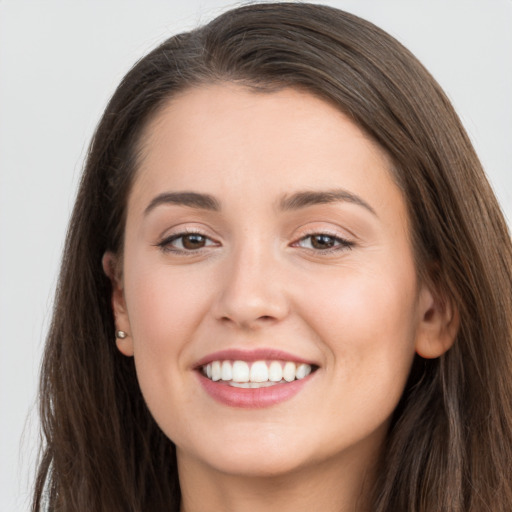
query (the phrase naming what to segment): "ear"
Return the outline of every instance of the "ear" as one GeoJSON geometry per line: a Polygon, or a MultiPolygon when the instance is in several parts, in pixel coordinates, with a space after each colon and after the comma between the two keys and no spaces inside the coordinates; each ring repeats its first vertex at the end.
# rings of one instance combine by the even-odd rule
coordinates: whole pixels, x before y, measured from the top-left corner
{"type": "Polygon", "coordinates": [[[112,283],[112,294],[111,301],[115,321],[116,331],[120,330],[126,332],[127,336],[123,338],[116,337],[116,344],[119,351],[126,356],[133,356],[134,352],[133,343],[128,315],[126,306],[121,269],[120,264],[116,255],[109,250],[103,255],[102,262],[103,270],[112,283]]]}
{"type": "Polygon", "coordinates": [[[423,285],[419,297],[419,305],[420,323],[418,329],[415,348],[418,355],[424,358],[431,359],[439,357],[451,348],[455,340],[459,327],[460,322],[458,309],[451,299],[437,291],[433,293],[427,285],[423,285]]]}

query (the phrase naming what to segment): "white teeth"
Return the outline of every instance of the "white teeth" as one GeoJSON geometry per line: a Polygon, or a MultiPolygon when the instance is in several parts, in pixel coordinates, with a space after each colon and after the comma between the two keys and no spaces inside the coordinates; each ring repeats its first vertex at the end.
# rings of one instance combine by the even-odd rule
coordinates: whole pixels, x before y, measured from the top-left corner
{"type": "Polygon", "coordinates": [[[228,381],[232,380],[232,365],[228,362],[230,361],[223,361],[221,367],[221,379],[224,381],[228,381]]]}
{"type": "Polygon", "coordinates": [[[306,364],[301,364],[297,367],[296,372],[296,378],[299,380],[304,378],[311,373],[311,366],[306,364]]]}
{"type": "Polygon", "coordinates": [[[254,388],[269,387],[275,385],[276,385],[276,383],[267,381],[268,382],[263,382],[259,383],[255,382],[246,382],[242,383],[234,382],[229,382],[229,385],[233,387],[244,388],[254,388]]]}
{"type": "Polygon", "coordinates": [[[265,361],[256,361],[251,365],[250,372],[250,382],[259,383],[268,381],[269,374],[267,365],[266,365],[265,361]]]}
{"type": "Polygon", "coordinates": [[[234,361],[232,367],[232,371],[233,375],[232,380],[238,382],[248,382],[250,374],[249,373],[249,365],[244,361],[234,361]]]}
{"type": "Polygon", "coordinates": [[[278,382],[282,380],[282,365],[277,361],[272,361],[269,367],[268,373],[269,379],[270,381],[274,382],[278,382]]]}
{"type": "Polygon", "coordinates": [[[221,379],[221,365],[219,361],[215,361],[213,362],[212,363],[212,375],[211,379],[214,381],[217,381],[221,379]]]}
{"type": "Polygon", "coordinates": [[[284,365],[283,372],[283,379],[288,382],[295,380],[296,368],[295,364],[292,362],[288,362],[284,365]]]}
{"type": "Polygon", "coordinates": [[[302,379],[308,376],[312,371],[311,365],[307,364],[297,364],[291,361],[285,362],[276,360],[268,362],[264,361],[257,361],[250,363],[241,360],[233,361],[223,360],[225,361],[213,361],[203,367],[203,374],[213,381],[217,381],[221,380],[237,387],[253,388],[258,387],[264,387],[280,383],[290,382],[302,379]]]}

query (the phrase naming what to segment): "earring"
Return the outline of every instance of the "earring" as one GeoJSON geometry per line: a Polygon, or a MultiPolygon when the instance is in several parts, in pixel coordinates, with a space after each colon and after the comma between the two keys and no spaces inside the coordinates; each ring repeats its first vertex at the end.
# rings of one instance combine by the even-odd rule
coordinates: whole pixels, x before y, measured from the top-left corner
{"type": "Polygon", "coordinates": [[[119,339],[125,339],[128,335],[125,331],[119,330],[117,330],[116,333],[116,337],[119,339]]]}

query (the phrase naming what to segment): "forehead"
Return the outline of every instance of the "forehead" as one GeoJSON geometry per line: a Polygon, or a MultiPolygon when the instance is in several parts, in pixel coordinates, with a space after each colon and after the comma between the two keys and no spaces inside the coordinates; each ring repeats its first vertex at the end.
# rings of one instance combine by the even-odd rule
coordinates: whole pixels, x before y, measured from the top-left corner
{"type": "Polygon", "coordinates": [[[273,92],[258,92],[238,85],[222,83],[191,88],[177,95],[161,108],[145,129],[142,138],[140,163],[132,192],[133,200],[145,196],[146,202],[153,195],[167,191],[181,191],[192,190],[222,196],[227,199],[243,195],[253,194],[269,200],[297,189],[329,189],[342,187],[360,195],[367,195],[381,207],[390,202],[402,201],[401,195],[393,180],[390,160],[385,152],[342,112],[329,103],[307,92],[289,88],[273,92]]]}
{"type": "Polygon", "coordinates": [[[306,134],[312,146],[317,146],[321,137],[326,138],[326,146],[330,141],[328,135],[334,128],[333,135],[348,137],[365,141],[368,150],[378,152],[381,158],[386,158],[385,152],[367,134],[331,103],[307,91],[289,87],[275,91],[256,90],[248,87],[227,82],[192,87],[178,93],[165,103],[145,128],[141,137],[143,153],[147,155],[147,150],[162,142],[162,138],[176,137],[182,140],[189,139],[197,145],[198,131],[208,136],[207,140],[202,136],[203,143],[224,142],[241,143],[244,135],[251,132],[251,143],[257,142],[265,147],[273,143],[277,138],[281,144],[306,134]],[[257,138],[260,133],[264,137],[257,138]]]}

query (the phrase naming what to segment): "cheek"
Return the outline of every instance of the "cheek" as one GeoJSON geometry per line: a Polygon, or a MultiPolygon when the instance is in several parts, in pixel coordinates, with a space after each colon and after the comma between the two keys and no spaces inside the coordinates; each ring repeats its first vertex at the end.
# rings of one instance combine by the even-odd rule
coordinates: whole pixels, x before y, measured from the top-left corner
{"type": "Polygon", "coordinates": [[[191,419],[188,413],[186,421],[174,412],[187,410],[187,401],[191,400],[189,382],[183,378],[190,360],[187,354],[201,317],[201,312],[208,308],[202,302],[201,286],[166,267],[154,265],[136,265],[135,261],[127,263],[125,273],[125,285],[127,292],[127,305],[134,346],[134,357],[138,382],[145,401],[153,417],[162,430],[172,439],[186,438],[191,419]]]}
{"type": "Polygon", "coordinates": [[[332,394],[330,408],[325,407],[324,412],[329,418],[328,422],[330,433],[326,438],[335,439],[341,431],[354,442],[361,437],[368,436],[382,428],[387,429],[388,422],[403,393],[414,355],[415,322],[414,317],[415,288],[395,278],[376,274],[345,276],[336,288],[336,293],[330,293],[322,299],[315,301],[315,318],[309,317],[321,341],[328,350],[326,374],[332,394]]]}
{"type": "Polygon", "coordinates": [[[176,350],[186,341],[202,318],[201,312],[207,309],[207,298],[202,284],[184,271],[180,272],[160,264],[139,264],[136,259],[131,266],[128,261],[126,274],[125,285],[127,292],[126,296],[130,325],[136,345],[140,345],[145,351],[152,349],[159,353],[171,349],[176,350]]]}
{"type": "Polygon", "coordinates": [[[169,404],[179,402],[183,393],[183,383],[179,377],[183,373],[190,358],[185,357],[203,316],[203,312],[209,310],[203,286],[184,271],[178,272],[167,266],[157,264],[149,258],[134,258],[125,260],[125,282],[126,298],[131,334],[134,345],[134,356],[139,384],[148,406],[157,420],[166,417],[169,404]]]}
{"type": "Polygon", "coordinates": [[[330,283],[329,293],[322,293],[319,287],[310,296],[315,297],[310,306],[309,320],[328,349],[330,363],[340,371],[332,372],[353,390],[356,385],[380,395],[384,389],[396,398],[401,395],[415,351],[416,316],[416,280],[414,269],[410,268],[398,268],[388,267],[385,272],[364,272],[348,271],[330,283]]]}

